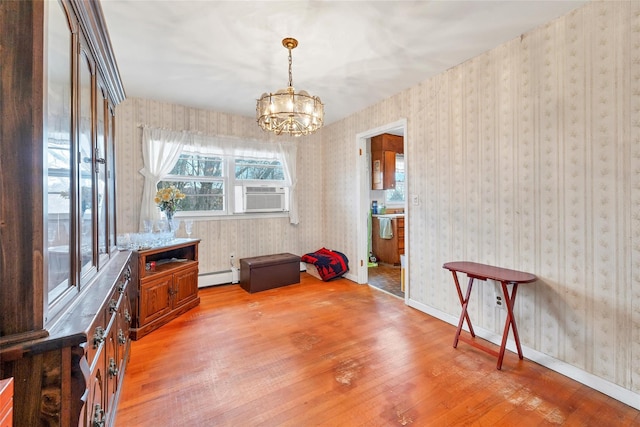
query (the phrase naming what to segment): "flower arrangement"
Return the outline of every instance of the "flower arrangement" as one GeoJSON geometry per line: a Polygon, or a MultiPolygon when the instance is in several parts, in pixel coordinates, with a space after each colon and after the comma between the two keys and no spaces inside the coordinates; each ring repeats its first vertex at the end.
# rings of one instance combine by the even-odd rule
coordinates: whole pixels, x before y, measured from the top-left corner
{"type": "Polygon", "coordinates": [[[157,204],[161,211],[165,212],[167,219],[171,220],[174,214],[179,206],[180,202],[187,196],[174,186],[169,186],[158,190],[154,199],[155,203],[157,204]]]}

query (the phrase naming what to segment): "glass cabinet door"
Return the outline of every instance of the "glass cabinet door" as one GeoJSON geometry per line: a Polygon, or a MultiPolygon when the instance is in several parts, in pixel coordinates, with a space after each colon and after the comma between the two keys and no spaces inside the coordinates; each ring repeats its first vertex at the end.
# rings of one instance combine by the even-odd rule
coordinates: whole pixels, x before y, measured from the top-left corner
{"type": "Polygon", "coordinates": [[[95,172],[97,179],[97,206],[98,222],[97,226],[99,266],[108,260],[107,223],[107,166],[106,162],[107,152],[107,144],[106,114],[107,108],[105,107],[107,102],[103,89],[99,88],[96,101],[97,111],[97,135],[95,151],[95,172]]]}
{"type": "Polygon", "coordinates": [[[115,150],[114,145],[115,125],[114,112],[111,106],[108,106],[107,119],[107,179],[108,227],[108,246],[110,254],[116,250],[116,221],[115,196],[116,192],[115,185],[115,150]]]}
{"type": "Polygon", "coordinates": [[[73,44],[72,37],[65,11],[56,3],[50,3],[48,8],[47,43],[46,57],[48,65],[46,79],[47,89],[46,116],[44,135],[45,172],[46,182],[44,220],[46,257],[45,294],[50,304],[61,296],[68,287],[73,285],[71,274],[70,241],[72,234],[73,219],[72,210],[73,185],[72,180],[73,160],[72,137],[72,60],[73,44]]]}
{"type": "Polygon", "coordinates": [[[83,51],[79,66],[79,92],[80,96],[78,122],[78,149],[80,156],[78,176],[79,186],[79,245],[81,272],[81,277],[86,277],[87,273],[96,265],[94,254],[94,229],[93,225],[94,211],[94,147],[92,135],[92,68],[88,58],[83,51]]]}
{"type": "MultiPolygon", "coordinates": [[[[104,63],[94,57],[101,43],[97,32],[83,30],[81,17],[77,15],[72,2],[55,0],[44,2],[44,44],[43,61],[45,77],[44,88],[43,152],[44,158],[43,170],[46,185],[43,203],[44,287],[43,298],[45,323],[59,315],[86,286],[91,286],[100,269],[107,265],[112,255],[116,254],[114,129],[115,104],[125,99],[120,80],[97,70],[115,66],[106,55],[104,63]]],[[[78,1],[78,7],[86,4],[78,1]]],[[[91,1],[85,5],[92,8],[91,1]]]]}

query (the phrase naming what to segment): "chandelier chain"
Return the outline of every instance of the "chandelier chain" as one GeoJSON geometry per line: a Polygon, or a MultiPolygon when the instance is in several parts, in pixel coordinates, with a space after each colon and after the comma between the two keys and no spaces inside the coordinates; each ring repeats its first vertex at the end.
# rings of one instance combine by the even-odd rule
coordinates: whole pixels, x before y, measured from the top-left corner
{"type": "Polygon", "coordinates": [[[288,47],[288,57],[289,77],[288,87],[293,87],[292,82],[292,52],[291,47],[288,47]]]}

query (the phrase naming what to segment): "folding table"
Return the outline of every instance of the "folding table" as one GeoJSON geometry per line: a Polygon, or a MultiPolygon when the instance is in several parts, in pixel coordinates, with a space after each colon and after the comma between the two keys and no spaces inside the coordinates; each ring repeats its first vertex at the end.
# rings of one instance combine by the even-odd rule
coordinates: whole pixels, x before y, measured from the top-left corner
{"type": "Polygon", "coordinates": [[[462,309],[453,345],[456,349],[459,340],[467,343],[498,358],[497,369],[500,370],[504,356],[509,329],[512,328],[519,358],[523,359],[522,351],[513,310],[518,286],[521,283],[529,283],[537,281],[537,277],[533,274],[472,262],[460,261],[445,263],[442,267],[452,272],[456,288],[462,309]],[[500,282],[507,311],[507,316],[499,352],[482,345],[474,340],[475,334],[468,313],[468,306],[474,279],[485,281],[489,279],[500,282]],[[466,295],[463,297],[458,279],[457,272],[466,273],[469,279],[466,295]],[[466,319],[471,338],[461,335],[463,324],[466,319]],[[512,290],[510,294],[507,285],[512,285],[512,290]]]}

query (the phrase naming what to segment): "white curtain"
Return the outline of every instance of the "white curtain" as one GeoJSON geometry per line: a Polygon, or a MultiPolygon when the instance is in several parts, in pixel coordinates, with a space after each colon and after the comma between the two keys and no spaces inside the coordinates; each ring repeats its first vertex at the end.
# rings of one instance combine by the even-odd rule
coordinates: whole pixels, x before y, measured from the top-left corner
{"type": "Polygon", "coordinates": [[[143,223],[145,219],[156,220],[160,218],[159,211],[154,201],[157,190],[157,184],[172,170],[189,138],[189,134],[183,131],[179,132],[163,129],[159,129],[144,127],[142,135],[142,147],[144,168],[139,171],[145,178],[140,214],[139,230],[143,230],[143,223]]]}
{"type": "Polygon", "coordinates": [[[297,193],[296,163],[297,145],[293,142],[283,142],[277,143],[247,140],[229,137],[207,136],[181,131],[175,131],[143,127],[143,146],[144,168],[139,171],[145,178],[140,217],[140,230],[143,230],[143,220],[148,219],[159,219],[159,211],[154,203],[154,199],[157,189],[157,185],[173,168],[181,153],[185,152],[226,157],[244,157],[260,159],[278,159],[283,161],[286,185],[290,186],[290,207],[289,216],[290,224],[299,224],[297,193]]]}
{"type": "Polygon", "coordinates": [[[297,145],[294,143],[279,143],[280,151],[285,161],[285,172],[287,175],[286,179],[289,181],[290,187],[290,197],[289,216],[290,224],[299,225],[298,199],[297,194],[297,145]]]}

